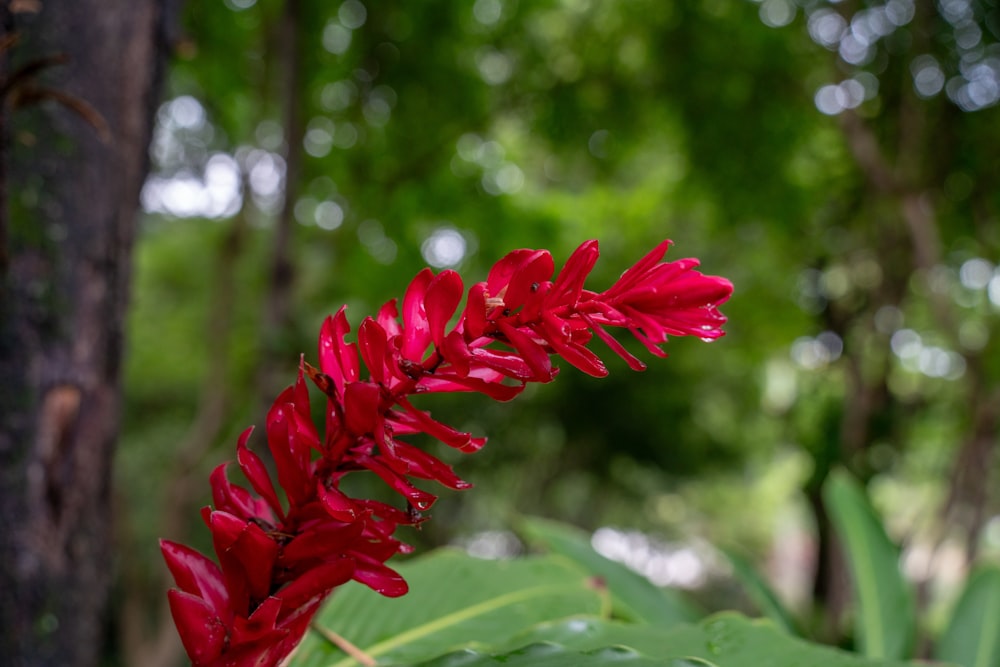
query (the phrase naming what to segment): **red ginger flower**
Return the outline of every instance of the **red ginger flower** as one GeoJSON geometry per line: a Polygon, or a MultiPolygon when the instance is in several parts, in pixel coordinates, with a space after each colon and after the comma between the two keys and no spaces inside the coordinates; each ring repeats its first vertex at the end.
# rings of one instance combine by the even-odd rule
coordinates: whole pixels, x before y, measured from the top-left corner
{"type": "Polygon", "coordinates": [[[375,318],[364,319],[354,344],[346,341],[350,328],[343,308],[323,323],[319,340],[319,368],[303,362],[296,382],[279,396],[266,417],[267,440],[288,507],[280,502],[275,484],[263,461],[246,446],[252,428],[243,433],[237,445],[237,463],[254,491],[230,483],[223,463],[211,475],[214,507],[202,510],[220,564],[183,545],[163,540],[160,546],[177,587],[169,592],[170,609],[187,652],[196,667],[270,667],[279,663],[301,639],[320,604],[334,588],[354,579],[390,597],[405,594],[408,586],[384,561],[409,548],[393,537],[397,525],[416,525],[437,497],[411,483],[410,478],[436,481],[454,490],[470,487],[442,462],[399,437],[424,432],[463,452],[477,451],[486,441],[442,423],[413,405],[407,397],[417,393],[476,391],[502,401],[515,397],[529,381],[550,382],[557,374],[549,355],[556,354],[586,373],[604,377],[608,369],[587,344],[595,334],[637,371],[646,367],[607,332],[606,327],[625,327],[655,355],[665,356],[660,346],[669,336],[692,335],[708,340],[722,337],[725,318],[717,309],[732,293],[730,281],[696,272],[697,259],[660,262],[670,243],[665,240],[601,294],[585,290],[584,283],[598,257],[597,241],[587,241],[575,251],[553,282],[554,264],[549,251],[521,249],[508,254],[493,267],[486,280],[471,287],[458,323],[446,332],[465,291],[457,272],[421,270],[404,293],[401,322],[394,300],[384,305],[375,318]],[[350,498],[338,488],[345,473],[369,469],[407,500],[406,512],[377,501],[350,498]],[[305,375],[327,396],[326,423],[322,439],[312,420],[305,375]]]}

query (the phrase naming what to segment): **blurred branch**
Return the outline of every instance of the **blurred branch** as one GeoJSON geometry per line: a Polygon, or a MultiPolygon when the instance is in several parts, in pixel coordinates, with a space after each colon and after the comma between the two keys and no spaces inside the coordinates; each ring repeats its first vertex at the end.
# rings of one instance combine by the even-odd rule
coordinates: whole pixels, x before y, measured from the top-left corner
{"type": "Polygon", "coordinates": [[[261,327],[263,339],[263,352],[257,384],[261,409],[269,403],[280,381],[276,379],[288,365],[282,360],[275,358],[283,352],[281,342],[290,330],[290,310],[292,288],[294,281],[294,268],[290,255],[290,249],[294,218],[294,211],[301,172],[303,131],[299,95],[301,84],[301,58],[300,51],[301,7],[300,0],[285,0],[281,29],[280,76],[285,85],[283,92],[283,104],[286,172],[284,200],[275,228],[271,248],[270,275],[264,299],[261,327]]]}
{"type": "Polygon", "coordinates": [[[967,563],[971,564],[978,551],[979,539],[986,522],[985,506],[988,500],[994,453],[996,446],[997,430],[1000,425],[1000,388],[994,386],[990,392],[981,386],[982,372],[973,374],[970,390],[978,396],[971,407],[971,426],[970,431],[957,456],[950,477],[948,495],[941,512],[943,525],[947,525],[953,522],[966,528],[964,548],[967,563]]]}
{"type": "MultiPolygon", "coordinates": [[[[940,239],[929,198],[913,184],[902,182],[896,171],[887,160],[871,127],[853,110],[846,110],[840,116],[840,125],[849,147],[858,165],[875,191],[881,195],[899,198],[902,216],[908,228],[913,246],[916,267],[927,271],[940,262],[940,239]]],[[[938,304],[938,314],[939,324],[945,324],[945,329],[950,329],[951,320],[946,305],[938,304]]],[[[921,122],[912,117],[910,123],[915,126],[924,126],[921,122]]],[[[913,149],[900,150],[903,155],[913,155],[913,149]]],[[[910,143],[909,139],[903,139],[901,145],[910,143]]],[[[912,137],[915,142],[920,143],[920,137],[912,137]]],[[[911,117],[919,114],[911,113],[911,117]]]]}
{"type": "Polygon", "coordinates": [[[901,189],[894,173],[883,154],[877,138],[872,130],[857,113],[849,109],[838,115],[840,126],[855,160],[870,183],[878,193],[885,195],[895,194],[901,189]]]}

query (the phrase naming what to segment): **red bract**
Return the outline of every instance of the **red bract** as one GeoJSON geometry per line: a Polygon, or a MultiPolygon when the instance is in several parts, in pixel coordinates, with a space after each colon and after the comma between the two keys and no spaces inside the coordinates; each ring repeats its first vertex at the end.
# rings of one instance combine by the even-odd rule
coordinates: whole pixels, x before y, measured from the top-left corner
{"type": "Polygon", "coordinates": [[[732,293],[729,281],[696,272],[697,260],[661,261],[670,243],[665,240],[602,294],[586,290],[584,284],[599,255],[596,240],[580,245],[553,281],[554,263],[549,251],[521,249],[508,254],[493,267],[485,281],[470,287],[464,308],[450,331],[465,290],[457,272],[421,270],[405,291],[401,319],[394,300],[384,305],[375,318],[365,318],[353,343],[344,307],[324,322],[319,335],[318,368],[302,361],[296,382],[280,394],[266,417],[266,433],[278,484],[262,460],[246,446],[251,428],[237,442],[237,462],[251,489],[229,482],[224,464],[211,473],[214,507],[203,509],[219,564],[182,545],[162,540],[161,549],[177,587],[169,593],[171,611],[189,657],[196,666],[269,667],[278,664],[297,644],[322,601],[333,589],[353,579],[391,597],[406,593],[406,582],[384,562],[407,547],[393,537],[397,526],[418,524],[437,496],[413,483],[413,479],[435,481],[454,490],[470,487],[451,467],[400,438],[424,432],[461,452],[477,451],[486,441],[443,423],[411,403],[410,396],[420,393],[475,391],[505,402],[515,396],[530,382],[549,382],[558,373],[550,358],[554,353],[584,372],[600,377],[608,373],[603,361],[587,346],[595,334],[637,371],[646,367],[605,330],[609,327],[626,328],[658,357],[668,336],[693,335],[706,340],[721,337],[725,318],[717,309],[732,293]],[[405,509],[348,496],[339,489],[342,476],[363,469],[375,474],[406,500],[405,509]],[[306,376],[326,395],[324,435],[312,421],[306,376]],[[284,505],[276,487],[284,490],[284,505]]]}

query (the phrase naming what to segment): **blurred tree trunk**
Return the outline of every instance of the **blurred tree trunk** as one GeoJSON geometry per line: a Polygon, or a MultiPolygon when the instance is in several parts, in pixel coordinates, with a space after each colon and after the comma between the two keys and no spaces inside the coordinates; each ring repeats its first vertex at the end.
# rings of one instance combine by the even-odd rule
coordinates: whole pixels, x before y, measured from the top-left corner
{"type": "Polygon", "coordinates": [[[97,665],[104,640],[112,569],[111,464],[118,432],[124,316],[127,302],[132,242],[159,82],[166,51],[164,29],[168,0],[0,0],[4,38],[16,33],[18,42],[5,51],[0,74],[6,85],[1,160],[9,177],[0,187],[8,196],[0,215],[5,261],[0,289],[0,533],[0,654],[5,665],[97,665]]]}
{"type": "Polygon", "coordinates": [[[285,188],[283,205],[276,220],[271,246],[269,278],[264,300],[261,323],[262,341],[262,357],[257,379],[258,407],[255,413],[266,414],[274,397],[288,382],[288,341],[292,327],[295,269],[292,257],[292,244],[295,224],[294,215],[302,169],[304,131],[300,101],[302,96],[301,63],[302,0],[284,0],[277,57],[281,83],[280,94],[282,102],[285,168],[285,188]]]}

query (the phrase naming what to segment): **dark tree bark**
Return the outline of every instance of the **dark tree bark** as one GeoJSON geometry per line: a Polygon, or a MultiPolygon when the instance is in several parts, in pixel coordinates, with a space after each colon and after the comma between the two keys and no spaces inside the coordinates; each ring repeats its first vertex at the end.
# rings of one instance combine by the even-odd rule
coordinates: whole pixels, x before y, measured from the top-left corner
{"type": "Polygon", "coordinates": [[[111,496],[111,464],[118,432],[123,331],[138,195],[147,169],[147,152],[166,43],[164,27],[168,0],[1,0],[5,34],[18,33],[18,43],[4,53],[0,77],[18,84],[6,92],[0,159],[9,175],[0,192],[6,191],[8,204],[0,213],[6,263],[0,284],[0,535],[0,654],[5,665],[97,665],[106,632],[107,606],[113,570],[111,496]],[[48,63],[28,77],[17,78],[17,68],[32,61],[48,63]]]}

